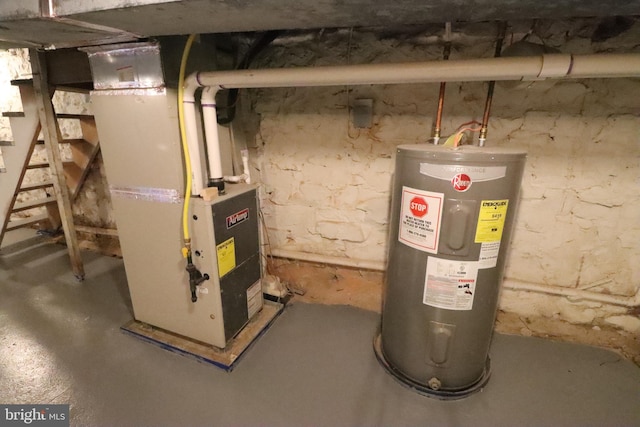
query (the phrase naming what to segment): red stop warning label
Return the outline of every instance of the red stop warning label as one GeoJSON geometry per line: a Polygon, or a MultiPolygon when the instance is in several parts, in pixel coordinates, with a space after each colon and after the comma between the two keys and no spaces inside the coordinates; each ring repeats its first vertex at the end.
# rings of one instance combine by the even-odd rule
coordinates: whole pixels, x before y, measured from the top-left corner
{"type": "Polygon", "coordinates": [[[424,198],[420,197],[413,197],[410,202],[410,210],[415,217],[421,217],[425,216],[428,212],[428,205],[424,198]]]}
{"type": "Polygon", "coordinates": [[[403,186],[400,204],[400,216],[398,236],[398,241],[410,247],[424,252],[433,253],[437,253],[439,240],[444,194],[403,186]]]}

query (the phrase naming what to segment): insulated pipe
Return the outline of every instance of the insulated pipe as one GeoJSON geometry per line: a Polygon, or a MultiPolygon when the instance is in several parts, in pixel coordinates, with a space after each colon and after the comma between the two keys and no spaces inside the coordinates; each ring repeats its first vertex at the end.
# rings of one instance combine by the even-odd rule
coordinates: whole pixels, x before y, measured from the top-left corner
{"type": "MultiPolygon", "coordinates": [[[[186,80],[184,88],[185,100],[185,117],[192,117],[190,126],[196,128],[195,115],[194,93],[200,87],[212,87],[214,94],[218,89],[241,88],[297,87],[379,84],[400,84],[463,81],[533,80],[548,78],[609,78],[640,77],[640,53],[628,54],[598,54],[588,55],[548,54],[532,57],[505,57],[393,64],[376,64],[341,66],[201,72],[192,73],[186,80]],[[193,114],[186,113],[192,109],[193,114]]],[[[193,164],[200,164],[199,151],[195,149],[192,153],[193,164]]],[[[191,145],[198,139],[192,131],[189,137],[191,145]]],[[[201,178],[196,175],[194,181],[199,180],[202,185],[201,178]]],[[[215,145],[216,141],[208,142],[215,145]]],[[[217,150],[214,155],[220,155],[217,150]]]]}

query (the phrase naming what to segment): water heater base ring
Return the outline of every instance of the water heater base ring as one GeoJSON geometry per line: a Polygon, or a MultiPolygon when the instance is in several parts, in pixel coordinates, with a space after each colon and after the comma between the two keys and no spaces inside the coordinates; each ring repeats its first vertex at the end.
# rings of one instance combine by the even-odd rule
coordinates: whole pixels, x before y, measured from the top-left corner
{"type": "Polygon", "coordinates": [[[487,357],[485,369],[478,381],[466,389],[453,391],[443,390],[434,390],[424,384],[419,383],[409,378],[401,372],[389,364],[385,358],[382,349],[381,338],[381,334],[377,334],[374,340],[373,346],[376,357],[379,362],[392,377],[401,384],[420,394],[425,396],[442,400],[459,400],[482,390],[489,380],[491,373],[490,358],[487,357]]]}

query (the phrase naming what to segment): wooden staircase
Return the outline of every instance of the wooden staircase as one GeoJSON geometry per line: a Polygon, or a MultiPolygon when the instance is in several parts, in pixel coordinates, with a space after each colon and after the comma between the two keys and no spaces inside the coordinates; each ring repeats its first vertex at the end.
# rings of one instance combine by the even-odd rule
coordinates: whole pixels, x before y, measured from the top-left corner
{"type": "Polygon", "coordinates": [[[0,171],[0,244],[6,232],[33,225],[42,230],[63,228],[69,250],[73,272],[78,279],[83,279],[84,271],[79,252],[72,216],[71,205],[78,195],[100,148],[94,116],[88,115],[55,113],[51,100],[56,90],[66,90],[59,87],[49,87],[46,80],[46,71],[39,62],[43,57],[40,53],[32,52],[33,80],[18,80],[11,83],[19,87],[23,111],[2,113],[9,118],[14,141],[0,141],[4,166],[0,171]],[[78,120],[82,138],[62,139],[59,124],[61,120],[78,120]],[[49,178],[35,182],[24,179],[31,170],[48,170],[49,178]],[[43,162],[34,159],[35,146],[45,144],[48,161],[43,162]],[[63,159],[62,151],[70,152],[70,159],[63,159]],[[65,145],[69,146],[69,150],[62,150],[65,145]],[[28,192],[30,197],[21,196],[28,192]],[[38,139],[41,133],[45,139],[38,139]]]}

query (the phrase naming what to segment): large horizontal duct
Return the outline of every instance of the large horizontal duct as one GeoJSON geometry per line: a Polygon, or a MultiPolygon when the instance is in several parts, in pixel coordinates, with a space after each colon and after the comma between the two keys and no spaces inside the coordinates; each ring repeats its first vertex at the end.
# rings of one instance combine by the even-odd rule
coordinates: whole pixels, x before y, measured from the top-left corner
{"type": "Polygon", "coordinates": [[[466,0],[463,7],[449,0],[404,0],[400,2],[381,0],[371,0],[364,3],[359,0],[347,0],[324,2],[313,0],[299,0],[295,3],[285,0],[144,0],[1,0],[0,5],[0,47],[65,47],[88,46],[158,36],[170,35],[249,32],[271,30],[299,30],[303,29],[372,27],[394,29],[421,28],[446,22],[481,22],[530,20],[535,19],[592,18],[636,15],[640,9],[640,0],[557,0],[553,1],[523,0],[466,0]]]}

